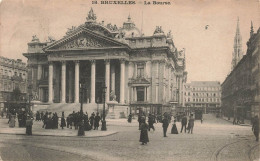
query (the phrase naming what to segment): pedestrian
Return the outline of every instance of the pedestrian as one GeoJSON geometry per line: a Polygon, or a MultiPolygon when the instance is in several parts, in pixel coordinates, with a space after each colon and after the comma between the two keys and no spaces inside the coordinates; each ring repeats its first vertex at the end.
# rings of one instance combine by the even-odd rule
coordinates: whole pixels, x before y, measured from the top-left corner
{"type": "Polygon", "coordinates": [[[237,119],[237,124],[240,124],[240,116],[238,114],[237,119]]]}
{"type": "Polygon", "coordinates": [[[64,116],[64,112],[62,112],[61,123],[61,125],[60,125],[62,129],[67,126],[66,125],[66,124],[64,116]]]}
{"type": "Polygon", "coordinates": [[[259,140],[259,119],[257,115],[256,115],[254,119],[252,127],[252,131],[253,131],[256,138],[257,143],[259,140]]]}
{"type": "Polygon", "coordinates": [[[132,119],[132,114],[130,113],[128,117],[128,123],[131,123],[132,119]]]}
{"type": "Polygon", "coordinates": [[[51,113],[48,113],[46,120],[45,130],[46,129],[52,129],[53,126],[51,113]]]}
{"type": "Polygon", "coordinates": [[[172,126],[171,133],[172,134],[178,134],[178,132],[176,124],[176,120],[174,120],[174,122],[172,126]]]}
{"type": "Polygon", "coordinates": [[[97,113],[94,120],[94,130],[98,130],[99,124],[99,123],[101,119],[98,112],[97,113]]]}
{"type": "Polygon", "coordinates": [[[91,126],[90,126],[88,117],[88,113],[86,112],[87,113],[83,116],[84,122],[84,131],[88,131],[91,130],[91,126]]]}
{"type": "Polygon", "coordinates": [[[138,119],[139,120],[137,120],[139,124],[139,128],[140,130],[142,116],[141,115],[139,112],[138,119]]]}
{"type": "Polygon", "coordinates": [[[236,116],[234,116],[233,123],[234,126],[236,123],[236,116]]]}
{"type": "Polygon", "coordinates": [[[148,125],[145,121],[145,119],[143,116],[140,121],[141,122],[140,129],[140,138],[139,142],[142,142],[142,145],[147,144],[148,141],[149,143],[148,132],[148,125]]]}
{"type": "Polygon", "coordinates": [[[155,130],[154,125],[152,125],[156,122],[155,121],[154,117],[150,114],[149,113],[148,119],[149,129],[148,127],[149,132],[151,127],[153,130],[154,132],[155,130]]]}
{"type": "Polygon", "coordinates": [[[32,129],[33,121],[31,117],[30,116],[30,115],[27,116],[26,125],[26,134],[28,135],[32,135],[32,129]]]}
{"type": "Polygon", "coordinates": [[[12,115],[10,116],[9,127],[13,128],[14,126],[15,128],[15,121],[16,123],[15,119],[15,115],[12,115]]]}
{"type": "Polygon", "coordinates": [[[94,121],[95,115],[94,111],[91,115],[90,120],[91,129],[93,129],[94,121]]]}
{"type": "Polygon", "coordinates": [[[36,121],[40,121],[40,114],[38,110],[36,113],[36,121]]]}
{"type": "Polygon", "coordinates": [[[201,115],[201,125],[203,122],[203,115],[201,115]]]}
{"type": "Polygon", "coordinates": [[[43,124],[42,128],[45,128],[46,126],[47,121],[48,117],[48,112],[46,110],[46,112],[43,116],[42,118],[43,124]]]}
{"type": "Polygon", "coordinates": [[[168,118],[164,116],[162,122],[163,131],[164,137],[167,137],[166,134],[169,123],[168,119],[166,119],[168,118]]]}
{"type": "Polygon", "coordinates": [[[191,114],[188,125],[188,133],[192,132],[190,133],[192,134],[193,133],[194,121],[193,114],[191,114]]]}
{"type": "Polygon", "coordinates": [[[182,118],[181,123],[182,127],[181,128],[181,134],[183,130],[183,127],[186,134],[187,121],[187,118],[185,114],[182,118]]]}

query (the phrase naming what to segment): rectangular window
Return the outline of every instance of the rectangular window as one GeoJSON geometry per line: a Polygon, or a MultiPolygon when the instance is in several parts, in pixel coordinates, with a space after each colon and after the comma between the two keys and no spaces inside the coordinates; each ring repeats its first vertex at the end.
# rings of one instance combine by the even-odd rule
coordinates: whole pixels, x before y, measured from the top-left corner
{"type": "Polygon", "coordinates": [[[136,87],[137,93],[137,101],[144,101],[144,94],[145,90],[144,92],[144,87],[136,87]]]}
{"type": "Polygon", "coordinates": [[[144,64],[137,64],[137,77],[144,77],[144,64]]]}

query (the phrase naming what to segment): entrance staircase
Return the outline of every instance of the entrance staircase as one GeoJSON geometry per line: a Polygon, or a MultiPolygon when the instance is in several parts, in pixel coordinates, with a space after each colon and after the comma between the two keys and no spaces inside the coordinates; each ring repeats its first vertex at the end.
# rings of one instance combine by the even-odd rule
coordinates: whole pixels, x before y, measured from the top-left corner
{"type": "MultiPolygon", "coordinates": [[[[51,112],[55,112],[60,116],[62,115],[62,111],[63,113],[64,111],[65,117],[72,113],[73,111],[77,112],[80,111],[80,103],[53,103],[51,104],[44,104],[34,105],[33,110],[34,113],[36,113],[36,111],[41,111],[45,112],[46,111],[51,112]]],[[[113,108],[111,107],[108,108],[107,103],[106,106],[106,111],[108,111],[106,118],[111,119],[113,119],[126,118],[128,113],[127,110],[129,109],[127,105],[125,105],[115,104],[113,108]]],[[[88,112],[89,117],[93,111],[95,114],[97,111],[101,114],[103,111],[103,104],[93,104],[89,103],[87,104],[83,104],[83,111],[84,113],[88,112]]]]}

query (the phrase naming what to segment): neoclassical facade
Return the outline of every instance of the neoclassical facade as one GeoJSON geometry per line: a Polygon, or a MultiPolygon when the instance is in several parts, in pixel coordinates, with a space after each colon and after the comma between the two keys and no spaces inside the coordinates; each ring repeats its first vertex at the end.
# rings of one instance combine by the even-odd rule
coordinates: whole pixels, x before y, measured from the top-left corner
{"type": "Polygon", "coordinates": [[[186,80],[187,72],[185,72],[185,50],[178,51],[173,42],[170,31],[166,36],[161,27],[156,27],[153,36],[144,36],[134,23],[129,16],[126,22],[119,29],[116,25],[106,24],[105,26],[104,21],[100,22],[96,22],[96,16],[91,8],[85,23],[77,27],[73,27],[67,31],[66,35],[61,39],[56,41],[50,38],[49,42],[42,43],[35,35],[32,40],[28,45],[28,52],[23,54],[28,60],[28,82],[34,84],[34,91],[38,93],[38,97],[41,102],[56,103],[79,103],[81,100],[80,83],[85,86],[83,102],[93,104],[102,103],[102,87],[107,86],[106,99],[107,103],[114,101],[121,105],[141,104],[160,105],[168,104],[172,101],[178,102],[180,106],[183,104],[183,84],[186,80]]]}

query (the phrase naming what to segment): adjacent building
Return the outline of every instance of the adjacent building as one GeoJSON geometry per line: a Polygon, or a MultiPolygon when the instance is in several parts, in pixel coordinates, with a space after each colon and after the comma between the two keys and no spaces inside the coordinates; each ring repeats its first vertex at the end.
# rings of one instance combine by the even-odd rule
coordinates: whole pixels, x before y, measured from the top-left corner
{"type": "Polygon", "coordinates": [[[38,94],[39,101],[51,104],[58,103],[68,104],[81,102],[80,84],[85,86],[83,101],[93,107],[103,102],[102,91],[104,86],[106,86],[106,91],[105,99],[107,104],[118,102],[115,106],[130,107],[132,113],[138,113],[140,110],[148,112],[161,113],[170,109],[174,106],[180,106],[184,105],[183,98],[183,85],[186,81],[187,73],[185,70],[185,49],[178,50],[174,44],[171,33],[165,34],[161,27],[157,26],[152,36],[145,36],[135,25],[130,16],[121,28],[111,24],[105,25],[104,21],[100,22],[96,22],[96,16],[92,8],[87,17],[85,23],[77,27],[71,27],[64,37],[56,41],[50,37],[49,42],[40,42],[36,35],[28,45],[28,51],[22,55],[28,58],[28,81],[33,87],[33,92],[38,94]]]}
{"type": "Polygon", "coordinates": [[[1,107],[5,106],[4,105],[4,102],[10,101],[12,96],[12,93],[15,88],[19,88],[19,89],[21,93],[21,99],[25,99],[26,98],[27,88],[27,71],[26,64],[20,59],[15,60],[0,56],[0,97],[1,107]]]}
{"type": "Polygon", "coordinates": [[[250,39],[247,43],[247,52],[230,73],[222,84],[222,107],[224,115],[228,117],[238,117],[242,119],[251,119],[254,115],[259,114],[260,103],[259,98],[260,92],[259,67],[260,61],[259,57],[260,53],[260,27],[255,34],[251,23],[250,39]]]}
{"type": "Polygon", "coordinates": [[[184,84],[184,88],[185,88],[184,92],[185,102],[186,109],[189,110],[200,109],[204,111],[204,113],[211,112],[215,112],[220,110],[221,104],[221,89],[220,82],[216,81],[191,81],[193,82],[184,84]]]}

